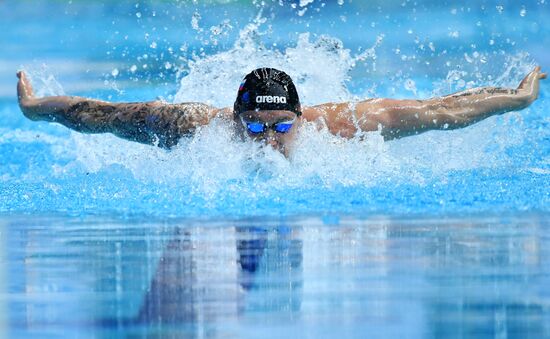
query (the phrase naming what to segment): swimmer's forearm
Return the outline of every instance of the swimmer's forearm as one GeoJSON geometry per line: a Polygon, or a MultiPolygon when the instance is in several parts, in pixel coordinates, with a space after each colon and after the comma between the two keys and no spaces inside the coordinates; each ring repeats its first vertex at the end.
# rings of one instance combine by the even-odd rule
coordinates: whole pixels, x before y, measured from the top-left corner
{"type": "Polygon", "coordinates": [[[72,114],[72,108],[76,107],[76,105],[80,103],[91,102],[100,103],[100,101],[78,97],[60,96],[50,96],[52,97],[36,98],[32,98],[24,100],[20,100],[20,107],[25,116],[31,120],[36,121],[58,122],[63,123],[66,119],[67,116],[72,114]]]}
{"type": "Polygon", "coordinates": [[[511,111],[525,109],[532,101],[532,94],[520,89],[499,88],[487,87],[469,90],[457,93],[440,98],[431,99],[426,101],[427,110],[421,122],[424,126],[419,126],[420,128],[447,129],[453,129],[465,127],[485,119],[491,116],[505,113],[511,111]]]}
{"type": "Polygon", "coordinates": [[[107,112],[104,107],[115,106],[107,102],[79,97],[69,96],[52,96],[43,98],[28,98],[24,100],[20,100],[20,108],[27,118],[36,121],[56,122],[79,132],[86,133],[100,133],[109,132],[107,112]],[[85,107],[90,108],[95,108],[95,112],[89,112],[89,110],[81,109],[85,107]]]}
{"type": "Polygon", "coordinates": [[[381,121],[382,133],[386,139],[393,139],[421,133],[432,130],[446,130],[462,128],[483,120],[491,116],[527,107],[531,102],[529,94],[522,90],[502,88],[491,88],[487,87],[474,89],[453,94],[443,97],[424,100],[386,100],[379,112],[381,116],[386,118],[381,121]]]}
{"type": "Polygon", "coordinates": [[[442,98],[441,101],[450,100],[449,106],[451,106],[450,112],[445,111],[446,104],[439,108],[443,119],[447,113],[452,115],[447,123],[463,127],[462,124],[468,125],[484,119],[491,116],[505,113],[511,111],[524,109],[530,105],[534,100],[531,93],[520,89],[498,88],[487,87],[485,88],[475,89],[458,93],[442,98]],[[456,123],[453,118],[458,120],[456,123]]]}
{"type": "Polygon", "coordinates": [[[32,112],[33,120],[39,120],[58,123],[78,132],[90,134],[103,133],[111,133],[119,137],[132,141],[169,148],[175,144],[181,135],[176,128],[178,116],[174,109],[174,105],[159,105],[154,102],[130,103],[113,103],[77,97],[50,97],[39,99],[27,109],[32,112]]]}

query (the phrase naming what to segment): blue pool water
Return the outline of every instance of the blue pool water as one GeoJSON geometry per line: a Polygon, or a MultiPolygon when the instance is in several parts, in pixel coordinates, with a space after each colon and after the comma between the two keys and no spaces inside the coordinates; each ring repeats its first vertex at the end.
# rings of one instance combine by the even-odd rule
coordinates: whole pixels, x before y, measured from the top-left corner
{"type": "Polygon", "coordinates": [[[242,77],[256,66],[284,68],[295,80],[304,105],[372,97],[425,98],[479,86],[515,86],[536,64],[550,70],[548,0],[471,2],[456,4],[431,1],[211,1],[206,3],[149,1],[6,1],[0,2],[1,55],[0,62],[0,336],[145,336],[180,337],[337,336],[445,336],[550,337],[548,254],[550,202],[550,115],[547,108],[548,81],[542,82],[539,99],[527,109],[491,118],[462,130],[433,132],[385,143],[376,131],[346,141],[307,125],[300,131],[300,143],[289,159],[253,143],[235,141],[228,123],[216,121],[169,152],[103,135],[81,135],[59,125],[27,121],[17,107],[15,70],[27,69],[38,95],[72,94],[117,101],[165,100],[175,102],[202,101],[221,107],[231,106],[242,77]]]}
{"type": "Polygon", "coordinates": [[[5,337],[174,337],[269,338],[292,337],[320,338],[327,337],[454,337],[541,338],[550,336],[550,296],[547,287],[550,282],[550,243],[548,218],[527,214],[522,217],[480,217],[470,220],[452,219],[345,218],[336,223],[313,218],[295,218],[283,221],[259,219],[207,222],[203,221],[157,222],[133,220],[122,222],[106,218],[91,219],[20,217],[2,222],[1,244],[7,249],[0,256],[0,276],[5,293],[0,294],[0,330],[5,337]]]}

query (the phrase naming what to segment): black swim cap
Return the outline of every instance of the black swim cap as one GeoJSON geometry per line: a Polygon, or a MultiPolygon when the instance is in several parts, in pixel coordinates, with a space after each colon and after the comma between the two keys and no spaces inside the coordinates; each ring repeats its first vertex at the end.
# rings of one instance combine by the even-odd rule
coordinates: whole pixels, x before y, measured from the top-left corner
{"type": "Polygon", "coordinates": [[[239,88],[237,98],[234,104],[234,115],[238,115],[245,111],[262,110],[283,110],[295,112],[299,117],[301,114],[301,108],[297,91],[292,79],[285,72],[272,68],[258,68],[247,75],[244,79],[239,88]]]}

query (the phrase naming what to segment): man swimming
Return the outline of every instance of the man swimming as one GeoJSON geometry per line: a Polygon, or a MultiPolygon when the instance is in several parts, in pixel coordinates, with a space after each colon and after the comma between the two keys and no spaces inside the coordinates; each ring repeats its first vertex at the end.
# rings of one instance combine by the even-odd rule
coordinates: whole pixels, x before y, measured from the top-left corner
{"type": "Polygon", "coordinates": [[[267,143],[287,156],[301,124],[305,121],[318,123],[321,128],[326,127],[331,133],[350,139],[358,132],[379,131],[386,140],[404,137],[432,130],[441,130],[463,128],[494,115],[526,108],[539,97],[539,80],[547,77],[538,66],[521,81],[517,89],[487,87],[471,89],[450,95],[422,100],[370,99],[352,103],[329,103],[308,107],[301,107],[297,91],[290,77],[284,72],[271,68],[259,68],[248,74],[240,85],[233,109],[227,108],[220,109],[201,103],[187,103],[171,104],[159,101],[132,103],[116,103],[71,96],[56,96],[36,98],[29,80],[24,72],[16,73],[19,79],[17,89],[20,108],[27,118],[59,123],[81,133],[111,133],[122,138],[169,149],[178,143],[178,139],[191,134],[200,126],[207,125],[213,118],[232,119],[236,128],[242,136],[267,143]]]}

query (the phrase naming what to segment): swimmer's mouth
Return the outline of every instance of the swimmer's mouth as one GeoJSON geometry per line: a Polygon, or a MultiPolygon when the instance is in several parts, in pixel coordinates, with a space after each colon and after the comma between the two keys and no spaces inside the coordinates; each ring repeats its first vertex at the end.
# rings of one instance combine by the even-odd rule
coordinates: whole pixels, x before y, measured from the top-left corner
{"type": "Polygon", "coordinates": [[[271,140],[264,140],[263,142],[267,145],[271,146],[274,149],[282,151],[284,149],[284,145],[278,142],[279,141],[271,140]]]}
{"type": "Polygon", "coordinates": [[[271,147],[274,150],[278,151],[286,156],[287,151],[284,143],[282,143],[274,138],[272,138],[267,136],[259,135],[248,135],[252,138],[251,139],[263,145],[271,147]]]}
{"type": "Polygon", "coordinates": [[[271,147],[272,149],[280,152],[283,153],[285,152],[285,145],[277,141],[273,140],[269,140],[265,138],[260,138],[262,139],[256,139],[256,142],[258,142],[263,145],[271,147]]]}

